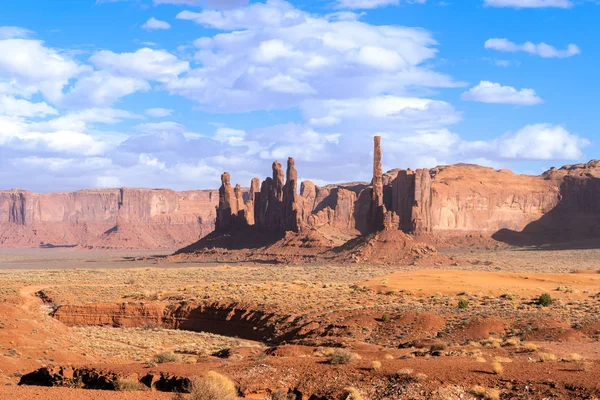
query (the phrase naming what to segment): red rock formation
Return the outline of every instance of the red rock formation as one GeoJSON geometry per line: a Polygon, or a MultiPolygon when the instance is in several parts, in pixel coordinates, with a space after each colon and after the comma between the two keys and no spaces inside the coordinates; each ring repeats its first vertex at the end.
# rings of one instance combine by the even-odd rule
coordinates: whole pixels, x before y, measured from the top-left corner
{"type": "Polygon", "coordinates": [[[231,184],[229,172],[226,172],[221,175],[221,180],[222,184],[219,190],[219,203],[216,215],[216,223],[215,227],[217,231],[226,231],[232,228],[237,218],[238,208],[238,204],[235,191],[231,184]]]}
{"type": "Polygon", "coordinates": [[[284,203],[284,217],[282,221],[282,230],[287,231],[299,232],[303,225],[304,217],[303,213],[304,209],[303,203],[305,199],[297,194],[297,187],[298,175],[295,166],[295,162],[293,158],[288,158],[287,168],[286,183],[284,187],[283,201],[284,203]]]}
{"type": "Polygon", "coordinates": [[[383,179],[383,174],[381,161],[382,159],[381,140],[381,136],[375,136],[374,139],[373,175],[372,184],[370,227],[371,232],[376,232],[381,230],[384,228],[383,223],[385,211],[384,206],[383,179]]]}
{"type": "Polygon", "coordinates": [[[243,219],[246,225],[255,225],[255,203],[257,195],[260,193],[260,182],[259,178],[253,178],[251,182],[251,186],[248,195],[248,199],[244,207],[243,215],[243,219]]]}
{"type": "Polygon", "coordinates": [[[124,189],[94,189],[68,193],[57,193],[39,194],[20,190],[0,191],[0,245],[5,247],[76,246],[107,248],[153,249],[172,249],[197,240],[214,230],[215,209],[218,199],[216,191],[197,191],[177,192],[170,190],[124,189]]]}
{"type": "Polygon", "coordinates": [[[558,202],[559,185],[554,181],[538,176],[516,175],[508,170],[500,170],[472,165],[460,164],[430,169],[420,169],[415,172],[409,171],[400,171],[392,184],[393,198],[391,208],[400,215],[402,231],[419,234],[453,234],[476,233],[490,235],[503,228],[514,229],[521,229],[530,222],[536,220],[555,206],[558,202]]]}

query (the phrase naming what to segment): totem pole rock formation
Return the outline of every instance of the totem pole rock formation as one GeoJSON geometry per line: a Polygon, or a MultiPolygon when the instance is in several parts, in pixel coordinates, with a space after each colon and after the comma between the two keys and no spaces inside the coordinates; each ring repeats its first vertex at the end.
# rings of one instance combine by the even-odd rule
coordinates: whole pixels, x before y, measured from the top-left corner
{"type": "Polygon", "coordinates": [[[230,175],[227,171],[221,175],[221,180],[222,184],[219,190],[219,203],[216,214],[216,230],[225,231],[229,229],[233,226],[235,217],[238,211],[238,202],[237,204],[235,189],[231,186],[230,175]]]}
{"type": "Polygon", "coordinates": [[[244,202],[242,190],[239,184],[232,188],[229,173],[222,174],[222,185],[219,191],[220,198],[217,213],[216,229],[222,231],[241,226],[252,226],[272,232],[299,232],[307,228],[329,225],[349,232],[358,231],[362,233],[375,232],[386,229],[399,229],[400,221],[395,212],[388,211],[384,203],[384,192],[383,175],[381,162],[382,154],[380,137],[376,136],[374,140],[373,181],[372,188],[361,184],[353,186],[327,187],[321,188],[308,181],[302,182],[300,195],[298,192],[298,174],[293,157],[287,159],[287,169],[285,175],[282,165],[276,160],[272,165],[272,176],[267,178],[260,184],[258,178],[253,178],[246,202],[244,202]]]}

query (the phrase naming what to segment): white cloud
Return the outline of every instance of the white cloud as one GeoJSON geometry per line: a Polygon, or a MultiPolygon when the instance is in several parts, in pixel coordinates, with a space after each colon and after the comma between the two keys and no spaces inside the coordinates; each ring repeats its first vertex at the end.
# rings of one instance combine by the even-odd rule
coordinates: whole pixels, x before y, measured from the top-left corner
{"type": "MultiPolygon", "coordinates": [[[[337,8],[362,9],[370,9],[387,6],[400,4],[400,0],[337,0],[337,8]]],[[[424,4],[427,0],[406,0],[407,3],[412,4],[424,4]]]]}
{"type": "Polygon", "coordinates": [[[242,6],[248,4],[249,0],[153,0],[154,5],[166,4],[181,5],[200,6],[204,6],[210,8],[214,8],[229,9],[242,6]]]}
{"type": "Polygon", "coordinates": [[[112,73],[135,78],[155,80],[163,82],[176,77],[189,70],[189,62],[180,60],[172,54],[163,50],[156,50],[148,48],[142,48],[133,53],[116,53],[106,50],[99,51],[90,57],[90,61],[98,68],[103,69],[112,73]]]}
{"type": "Polygon", "coordinates": [[[507,135],[499,140],[499,153],[502,157],[516,159],[551,160],[574,160],[581,159],[584,155],[582,149],[591,143],[587,140],[579,137],[567,131],[564,127],[548,124],[537,124],[535,125],[528,125],[513,134],[507,135]]]}
{"type": "Polygon", "coordinates": [[[152,16],[149,20],[144,23],[141,27],[146,30],[150,31],[157,30],[167,30],[171,28],[171,26],[168,22],[159,20],[153,17],[152,16]]]}
{"type": "Polygon", "coordinates": [[[166,122],[150,123],[140,124],[136,126],[137,130],[148,133],[149,132],[179,132],[183,133],[187,130],[186,127],[181,124],[174,122],[168,121],[164,121],[166,122]]]}
{"type": "Polygon", "coordinates": [[[505,52],[516,52],[521,51],[540,56],[544,58],[565,58],[580,54],[580,49],[574,44],[569,44],[566,50],[560,50],[550,45],[543,43],[535,44],[531,42],[527,42],[523,44],[517,44],[504,38],[490,38],[485,43],[485,48],[505,52]]]}
{"type": "Polygon", "coordinates": [[[121,98],[139,91],[146,91],[150,89],[150,85],[145,80],[141,79],[119,76],[114,76],[105,71],[96,71],[91,74],[85,76],[76,81],[72,89],[67,93],[62,101],[62,104],[75,108],[103,107],[110,106],[121,98]]]}
{"type": "Polygon", "coordinates": [[[461,97],[463,100],[490,103],[522,105],[534,105],[542,103],[544,101],[537,96],[535,90],[531,89],[523,89],[519,90],[509,86],[503,86],[497,83],[486,81],[481,81],[478,85],[463,93],[461,97]]]}
{"type": "Polygon", "coordinates": [[[145,111],[145,114],[151,117],[156,118],[160,118],[170,116],[173,112],[175,110],[170,109],[160,108],[150,108],[145,111]]]}
{"type": "Polygon", "coordinates": [[[334,19],[307,13],[282,0],[268,0],[264,3],[252,3],[245,7],[232,10],[205,10],[198,12],[184,11],[177,15],[179,19],[191,20],[198,24],[225,31],[211,37],[202,37],[194,42],[198,52],[193,56],[200,66],[177,78],[167,81],[164,87],[172,94],[177,94],[199,102],[203,111],[240,112],[265,109],[294,107],[309,99],[341,99],[376,96],[385,93],[399,96],[422,87],[455,87],[463,84],[433,70],[427,63],[436,57],[436,42],[427,30],[397,26],[376,26],[353,19],[334,19]]]}
{"type": "Polygon", "coordinates": [[[64,53],[57,50],[45,47],[42,41],[21,39],[0,40],[0,86],[10,87],[12,92],[24,96],[30,96],[36,93],[42,93],[44,97],[52,102],[60,101],[63,95],[63,89],[71,80],[92,69],[88,66],[80,65],[64,53]]]}
{"type": "Polygon", "coordinates": [[[547,8],[551,7],[560,8],[570,8],[575,4],[570,0],[484,0],[485,6],[498,7],[525,8],[547,8]]]}
{"type": "Polygon", "coordinates": [[[50,115],[57,115],[58,111],[50,106],[46,102],[33,103],[23,99],[18,99],[11,96],[4,95],[0,95],[0,115],[14,116],[19,117],[44,117],[50,115]]]}
{"type": "Polygon", "coordinates": [[[33,32],[24,28],[13,26],[0,26],[0,40],[9,39],[21,38],[25,38],[29,37],[33,32]]]}
{"type": "Polygon", "coordinates": [[[401,2],[398,0],[338,0],[337,4],[339,8],[362,9],[369,9],[386,6],[393,5],[397,5],[401,2]]]}

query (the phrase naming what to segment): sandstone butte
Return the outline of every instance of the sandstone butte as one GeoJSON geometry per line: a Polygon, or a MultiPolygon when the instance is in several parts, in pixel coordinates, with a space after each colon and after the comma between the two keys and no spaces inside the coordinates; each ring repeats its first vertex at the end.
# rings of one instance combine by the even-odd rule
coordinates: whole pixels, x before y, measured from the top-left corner
{"type": "Polygon", "coordinates": [[[220,191],[211,190],[178,192],[167,190],[135,189],[97,189],[66,193],[39,194],[20,190],[0,191],[0,245],[27,247],[78,246],[96,248],[174,249],[190,244],[212,232],[221,233],[244,226],[251,226],[273,232],[295,232],[326,228],[351,236],[386,230],[396,230],[422,237],[451,237],[475,235],[517,245],[536,245],[577,241],[587,241],[600,238],[600,161],[554,168],[538,176],[518,175],[508,170],[500,170],[468,164],[459,164],[428,169],[406,170],[395,169],[383,174],[381,168],[382,151],[380,137],[375,137],[373,179],[371,183],[349,183],[319,187],[308,181],[300,182],[293,158],[287,159],[286,172],[277,160],[272,165],[272,175],[261,181],[254,177],[248,189],[232,185],[230,173],[223,173],[220,191]]]}

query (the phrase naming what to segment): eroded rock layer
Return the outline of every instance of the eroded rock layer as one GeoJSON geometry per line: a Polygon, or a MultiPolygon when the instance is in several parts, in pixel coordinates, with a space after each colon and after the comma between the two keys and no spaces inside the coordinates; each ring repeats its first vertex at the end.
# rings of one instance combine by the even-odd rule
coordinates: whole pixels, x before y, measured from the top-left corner
{"type": "Polygon", "coordinates": [[[158,249],[173,249],[195,241],[214,230],[215,212],[219,199],[217,191],[195,191],[177,192],[170,190],[136,189],[123,188],[85,190],[69,193],[58,193],[40,194],[20,190],[0,191],[0,245],[10,247],[57,247],[80,246],[105,248],[158,249]]]}

